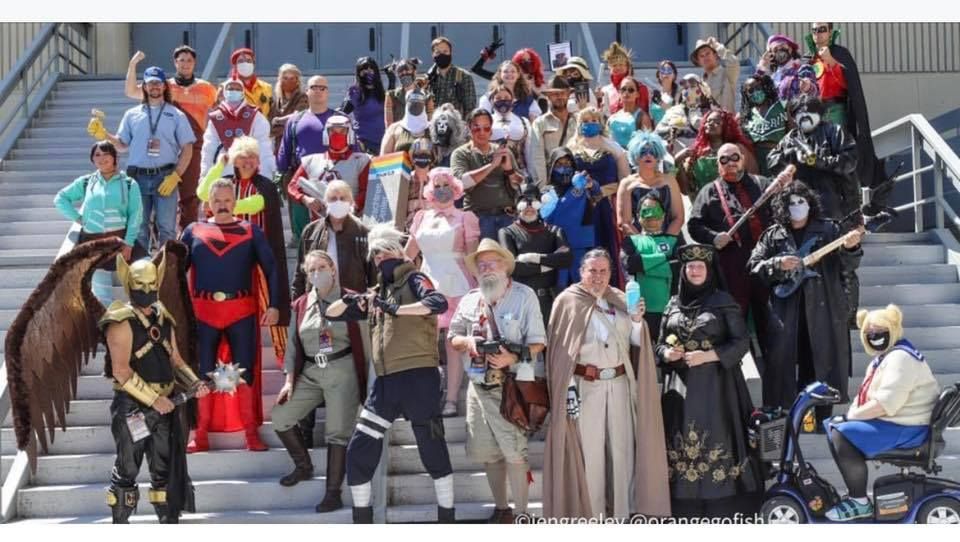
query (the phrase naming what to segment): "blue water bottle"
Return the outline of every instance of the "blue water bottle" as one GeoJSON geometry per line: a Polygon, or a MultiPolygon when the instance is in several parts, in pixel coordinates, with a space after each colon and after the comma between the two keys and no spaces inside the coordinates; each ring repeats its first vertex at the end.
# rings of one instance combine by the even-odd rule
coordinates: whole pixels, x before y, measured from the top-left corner
{"type": "Polygon", "coordinates": [[[625,289],[627,309],[630,314],[636,314],[638,306],[641,299],[641,292],[639,283],[636,280],[632,279],[627,282],[625,289]]]}

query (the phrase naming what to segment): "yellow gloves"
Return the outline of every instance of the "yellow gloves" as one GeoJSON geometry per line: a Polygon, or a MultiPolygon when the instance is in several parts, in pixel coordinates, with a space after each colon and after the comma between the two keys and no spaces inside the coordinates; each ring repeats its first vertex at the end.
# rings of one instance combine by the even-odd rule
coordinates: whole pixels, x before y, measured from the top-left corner
{"type": "Polygon", "coordinates": [[[175,170],[165,177],[157,189],[159,195],[165,197],[171,194],[181,181],[179,174],[178,175],[175,170]]]}
{"type": "Polygon", "coordinates": [[[107,136],[107,132],[103,124],[106,115],[101,111],[94,109],[91,111],[92,117],[88,123],[87,130],[88,134],[97,141],[105,140],[107,136]]]}

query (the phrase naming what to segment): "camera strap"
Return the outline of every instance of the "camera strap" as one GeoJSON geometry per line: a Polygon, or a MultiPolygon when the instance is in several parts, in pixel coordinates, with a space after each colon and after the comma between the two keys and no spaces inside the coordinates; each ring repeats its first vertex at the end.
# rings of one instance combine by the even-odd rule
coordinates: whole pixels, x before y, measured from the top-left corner
{"type": "Polygon", "coordinates": [[[489,304],[485,301],[481,301],[486,318],[489,323],[490,329],[492,333],[492,339],[496,340],[500,340],[501,336],[496,322],[495,316],[489,304]]]}

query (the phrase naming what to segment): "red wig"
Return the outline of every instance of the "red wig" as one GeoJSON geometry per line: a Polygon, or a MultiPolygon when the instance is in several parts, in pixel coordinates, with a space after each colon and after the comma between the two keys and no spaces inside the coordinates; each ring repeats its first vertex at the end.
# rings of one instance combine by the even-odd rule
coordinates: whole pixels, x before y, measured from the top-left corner
{"type": "Polygon", "coordinates": [[[517,51],[512,57],[512,61],[519,66],[522,72],[532,75],[534,79],[535,86],[539,87],[543,86],[545,79],[543,71],[543,67],[542,60],[534,49],[529,48],[525,48],[517,51]]]}
{"type": "Polygon", "coordinates": [[[712,109],[703,117],[695,139],[691,147],[692,156],[696,159],[708,153],[711,149],[709,136],[706,131],[706,119],[710,116],[716,114],[721,114],[721,138],[724,143],[732,143],[740,145],[749,152],[753,153],[753,146],[751,142],[745,135],[736,121],[734,114],[721,109],[712,109]]]}

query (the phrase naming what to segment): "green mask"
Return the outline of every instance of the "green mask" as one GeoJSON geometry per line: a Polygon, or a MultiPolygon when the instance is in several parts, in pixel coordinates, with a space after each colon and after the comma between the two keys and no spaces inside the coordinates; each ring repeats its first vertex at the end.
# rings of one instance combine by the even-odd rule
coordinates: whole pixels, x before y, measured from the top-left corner
{"type": "Polygon", "coordinates": [[[641,209],[639,214],[641,219],[645,220],[650,219],[659,219],[664,217],[665,213],[661,206],[655,207],[646,207],[641,209]]]}
{"type": "Polygon", "coordinates": [[[766,92],[760,89],[756,89],[751,92],[750,95],[751,102],[755,105],[759,105],[763,103],[766,99],[766,92]]]}

